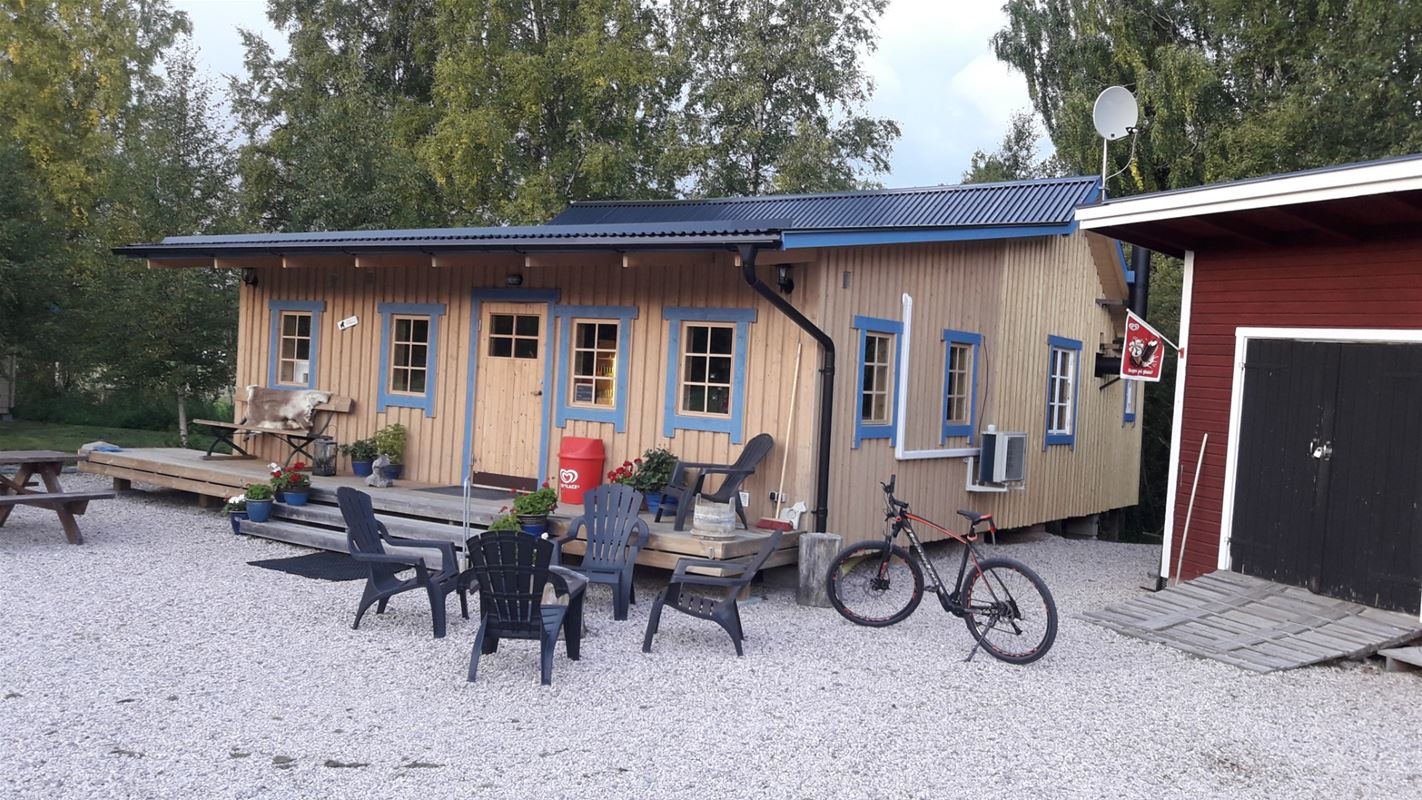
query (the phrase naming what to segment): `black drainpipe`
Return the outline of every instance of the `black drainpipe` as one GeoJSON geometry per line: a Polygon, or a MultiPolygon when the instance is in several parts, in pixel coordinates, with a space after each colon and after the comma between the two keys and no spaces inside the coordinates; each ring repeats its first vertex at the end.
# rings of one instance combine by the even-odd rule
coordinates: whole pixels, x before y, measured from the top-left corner
{"type": "Polygon", "coordinates": [[[738,247],[745,282],[818,342],[821,352],[820,412],[815,483],[816,487],[814,532],[825,532],[827,526],[831,437],[835,364],[835,346],[831,337],[807,318],[790,303],[758,279],[755,270],[758,248],[751,245],[743,245],[738,247]]]}
{"type": "Polygon", "coordinates": [[[1131,288],[1130,306],[1142,319],[1146,319],[1148,302],[1151,265],[1151,251],[1138,245],[1132,245],[1131,265],[1134,276],[1134,282],[1131,288]]]}

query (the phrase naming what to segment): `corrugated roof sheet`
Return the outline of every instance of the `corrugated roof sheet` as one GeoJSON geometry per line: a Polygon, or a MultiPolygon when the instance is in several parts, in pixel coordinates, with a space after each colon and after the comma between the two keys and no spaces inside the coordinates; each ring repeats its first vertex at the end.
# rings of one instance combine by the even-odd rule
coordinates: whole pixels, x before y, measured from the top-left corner
{"type": "Polygon", "coordinates": [[[786,230],[847,230],[1061,225],[1072,223],[1074,208],[1096,199],[1099,179],[1088,176],[1012,182],[837,193],[658,201],[604,201],[575,203],[552,220],[549,225],[620,224],[636,225],[698,220],[749,221],[771,219],[789,220],[786,230]]]}
{"type": "Polygon", "coordinates": [[[575,247],[585,245],[612,247],[664,247],[746,243],[774,244],[787,220],[768,219],[752,221],[692,221],[658,223],[518,226],[496,227],[241,234],[198,236],[170,236],[155,244],[137,244],[114,249],[119,254],[141,257],[188,254],[201,255],[212,252],[308,252],[362,250],[431,250],[575,247]]]}

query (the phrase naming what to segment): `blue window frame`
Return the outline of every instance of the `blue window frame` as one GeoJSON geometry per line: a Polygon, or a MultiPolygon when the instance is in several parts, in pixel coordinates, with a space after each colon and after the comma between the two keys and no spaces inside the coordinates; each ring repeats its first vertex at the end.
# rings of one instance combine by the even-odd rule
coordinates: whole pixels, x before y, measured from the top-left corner
{"type": "Polygon", "coordinates": [[[389,303],[378,305],[377,310],[381,317],[381,333],[380,380],[376,409],[383,412],[389,407],[423,408],[426,418],[435,416],[434,403],[437,374],[437,353],[440,317],[446,312],[444,304],[408,304],[389,303]]]}
{"type": "Polygon", "coordinates": [[[977,420],[977,390],[980,347],[982,343],[982,334],[946,329],[942,332],[945,350],[941,443],[952,437],[967,437],[968,444],[972,444],[977,420]]]}
{"type": "Polygon", "coordinates": [[[325,306],[324,301],[271,300],[269,304],[270,319],[268,374],[268,387],[315,389],[316,385],[320,338],[320,319],[325,306]]]}
{"type": "Polygon", "coordinates": [[[558,305],[552,310],[559,326],[555,411],[556,427],[564,428],[568,419],[612,423],[617,433],[625,433],[630,359],[631,321],[638,317],[638,308],[631,306],[586,306],[558,305]]]}
{"type": "Polygon", "coordinates": [[[1074,449],[1077,427],[1077,398],[1079,391],[1080,359],[1082,345],[1080,341],[1058,336],[1048,336],[1049,361],[1048,365],[1046,407],[1046,429],[1044,446],[1065,445],[1074,449]]]}
{"type": "Polygon", "coordinates": [[[663,435],[669,438],[679,429],[729,433],[733,445],[741,443],[743,436],[748,325],[756,320],[756,310],[744,308],[664,308],[662,314],[668,325],[668,359],[665,379],[663,435]]]}
{"type": "Polygon", "coordinates": [[[853,320],[853,327],[858,330],[858,363],[853,448],[859,448],[863,440],[885,438],[896,445],[897,403],[897,391],[901,358],[903,326],[902,322],[856,315],[853,320]]]}
{"type": "Polygon", "coordinates": [[[1137,411],[1140,393],[1139,381],[1123,379],[1123,424],[1135,424],[1137,417],[1137,411]]]}

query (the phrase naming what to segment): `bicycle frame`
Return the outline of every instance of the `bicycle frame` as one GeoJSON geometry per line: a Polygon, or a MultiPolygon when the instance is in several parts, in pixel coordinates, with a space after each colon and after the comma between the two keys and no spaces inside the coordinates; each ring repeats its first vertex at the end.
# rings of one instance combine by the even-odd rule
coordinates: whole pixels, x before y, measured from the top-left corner
{"type": "MultiPolygon", "coordinates": [[[[928,519],[910,512],[907,504],[893,497],[893,479],[889,484],[884,486],[886,498],[886,522],[890,522],[885,537],[886,543],[892,546],[900,533],[906,534],[913,553],[928,572],[933,582],[933,588],[945,610],[956,616],[963,616],[965,607],[961,604],[958,589],[962,586],[970,557],[976,569],[980,561],[975,543],[980,538],[975,523],[970,524],[968,533],[961,535],[928,519]],[[914,528],[914,523],[923,524],[964,545],[957,576],[950,590],[944,583],[934,564],[927,554],[914,528]]],[[[886,570],[891,551],[885,550],[885,562],[880,570],[886,570]]],[[[991,533],[996,534],[995,524],[989,518],[987,522],[991,533]]]]}

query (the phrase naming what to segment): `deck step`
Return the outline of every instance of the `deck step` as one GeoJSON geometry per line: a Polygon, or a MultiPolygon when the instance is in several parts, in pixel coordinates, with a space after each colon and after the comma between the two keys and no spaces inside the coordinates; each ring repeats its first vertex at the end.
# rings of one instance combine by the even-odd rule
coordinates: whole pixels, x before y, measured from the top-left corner
{"type": "MultiPolygon", "coordinates": [[[[448,541],[462,548],[465,539],[461,525],[426,521],[377,513],[377,519],[384,523],[391,536],[448,541]]],[[[321,504],[293,505],[278,503],[273,506],[273,518],[321,526],[333,529],[343,537],[346,527],[343,516],[337,507],[321,504]]]]}
{"type": "MultiPolygon", "coordinates": [[[[240,527],[241,533],[316,549],[344,553],[348,552],[345,533],[297,523],[271,520],[260,523],[244,520],[240,527]]],[[[396,554],[416,554],[422,557],[429,568],[439,569],[443,557],[438,551],[427,548],[392,547],[387,547],[388,552],[396,554]]]]}
{"type": "MultiPolygon", "coordinates": [[[[415,491],[385,493],[378,489],[366,491],[371,499],[373,508],[387,516],[396,516],[443,522],[463,522],[463,502],[462,497],[415,491]]],[[[485,527],[502,514],[496,506],[491,506],[489,501],[471,503],[470,514],[471,525],[485,527]]],[[[310,497],[313,502],[335,506],[337,502],[336,492],[334,488],[313,485],[310,497]]],[[[568,519],[556,516],[550,518],[550,523],[559,531],[568,519]]]]}
{"type": "Polygon", "coordinates": [[[1409,672],[1422,668],[1422,646],[1412,646],[1410,647],[1392,648],[1380,650],[1379,654],[1386,659],[1386,672],[1409,672]]]}

